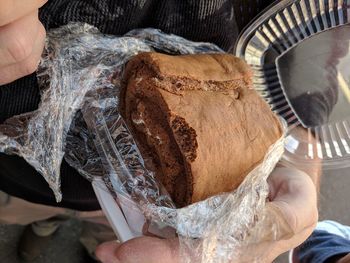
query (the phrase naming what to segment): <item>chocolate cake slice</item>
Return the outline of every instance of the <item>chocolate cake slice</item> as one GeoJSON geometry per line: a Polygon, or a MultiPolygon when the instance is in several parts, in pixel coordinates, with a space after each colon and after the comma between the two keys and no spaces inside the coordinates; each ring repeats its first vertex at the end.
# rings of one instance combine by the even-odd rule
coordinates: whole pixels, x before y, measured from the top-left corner
{"type": "Polygon", "coordinates": [[[237,188],[251,170],[262,161],[269,147],[281,137],[282,131],[280,123],[263,99],[252,89],[251,72],[246,62],[227,54],[212,54],[173,56],[156,53],[143,53],[134,57],[127,65],[124,75],[124,86],[121,98],[121,112],[136,140],[141,152],[146,160],[146,166],[156,174],[175,202],[180,207],[202,200],[219,193],[230,191],[237,188]]]}

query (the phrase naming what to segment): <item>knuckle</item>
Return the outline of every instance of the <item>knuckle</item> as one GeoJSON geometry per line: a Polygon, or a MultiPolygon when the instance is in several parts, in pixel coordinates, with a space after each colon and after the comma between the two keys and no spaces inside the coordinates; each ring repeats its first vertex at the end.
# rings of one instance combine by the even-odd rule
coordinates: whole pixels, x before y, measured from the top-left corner
{"type": "Polygon", "coordinates": [[[20,62],[24,60],[29,57],[32,52],[33,46],[33,45],[28,39],[18,36],[17,36],[11,41],[9,41],[9,46],[8,44],[7,50],[9,54],[15,62],[20,62]]]}
{"type": "Polygon", "coordinates": [[[36,71],[38,65],[38,61],[40,60],[33,58],[29,58],[31,59],[28,59],[22,64],[21,69],[23,75],[27,75],[31,74],[36,71]]]}

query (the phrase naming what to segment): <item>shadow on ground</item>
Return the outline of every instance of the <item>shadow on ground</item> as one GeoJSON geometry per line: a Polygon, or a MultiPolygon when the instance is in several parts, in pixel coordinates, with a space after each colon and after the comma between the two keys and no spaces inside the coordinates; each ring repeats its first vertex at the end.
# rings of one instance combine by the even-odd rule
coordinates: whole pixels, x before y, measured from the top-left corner
{"type": "MultiPolygon", "coordinates": [[[[64,223],[50,242],[47,250],[36,260],[30,263],[91,263],[95,262],[87,254],[79,242],[79,236],[81,231],[81,227],[79,222],[75,220],[71,220],[64,223]]],[[[24,227],[15,225],[9,226],[0,225],[0,263],[23,263],[19,258],[17,254],[17,244],[24,227]]]]}

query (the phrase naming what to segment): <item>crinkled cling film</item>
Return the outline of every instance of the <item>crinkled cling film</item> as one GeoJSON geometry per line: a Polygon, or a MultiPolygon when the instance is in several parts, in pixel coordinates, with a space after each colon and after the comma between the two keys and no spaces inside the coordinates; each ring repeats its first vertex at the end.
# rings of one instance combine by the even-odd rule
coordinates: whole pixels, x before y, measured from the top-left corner
{"type": "Polygon", "coordinates": [[[240,259],[242,248],[268,235],[277,236],[279,229],[272,224],[268,226],[260,224],[266,215],[265,206],[268,194],[267,178],[283,154],[284,137],[277,141],[269,150],[263,162],[252,171],[238,189],[233,192],[219,195],[178,210],[164,189],[155,179],[153,173],[145,168],[144,162],[133,138],[118,111],[119,95],[121,84],[121,77],[124,66],[131,57],[141,52],[156,51],[171,54],[184,54],[224,52],[213,44],[192,42],[177,36],[166,34],[154,29],[134,30],[121,37],[103,35],[95,28],[86,24],[73,23],[49,32],[42,61],[37,74],[41,93],[41,103],[36,111],[13,117],[0,126],[0,151],[21,156],[43,176],[55,194],[57,201],[61,201],[60,180],[60,166],[63,158],[83,176],[92,181],[96,178],[102,178],[105,184],[123,209],[123,212],[131,228],[134,220],[132,210],[139,211],[146,220],[142,229],[132,229],[140,234],[153,233],[163,237],[174,237],[174,229],[179,237],[182,262],[229,262],[240,259]],[[154,224],[157,230],[151,230],[154,224]]]}

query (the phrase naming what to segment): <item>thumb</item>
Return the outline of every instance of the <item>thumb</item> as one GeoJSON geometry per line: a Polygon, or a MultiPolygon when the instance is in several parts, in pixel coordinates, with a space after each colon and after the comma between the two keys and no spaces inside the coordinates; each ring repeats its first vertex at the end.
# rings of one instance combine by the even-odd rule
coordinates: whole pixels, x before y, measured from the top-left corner
{"type": "Polygon", "coordinates": [[[270,225],[272,230],[274,228],[274,240],[279,240],[288,239],[295,235],[312,226],[317,222],[318,213],[317,208],[317,198],[316,189],[310,177],[304,172],[295,169],[277,167],[269,177],[270,195],[270,199],[272,196],[272,201],[266,204],[264,221],[265,225],[270,225]]]}
{"type": "Polygon", "coordinates": [[[314,225],[318,220],[317,197],[316,187],[310,177],[305,173],[296,169],[286,168],[279,168],[270,176],[269,181],[270,188],[272,188],[275,193],[272,202],[268,203],[267,209],[275,210],[274,211],[278,218],[278,213],[288,223],[291,228],[293,234],[295,234],[310,226],[314,225]]]}
{"type": "Polygon", "coordinates": [[[110,241],[112,242],[108,242],[104,243],[97,247],[95,254],[98,259],[104,263],[111,263],[116,262],[115,252],[120,245],[121,244],[116,241],[110,241]]]}
{"type": "Polygon", "coordinates": [[[179,263],[179,244],[177,239],[161,239],[150,237],[143,237],[134,239],[120,245],[115,242],[109,243],[105,243],[98,247],[96,251],[96,256],[104,263],[154,263],[158,262],[171,263],[179,263]]]}

